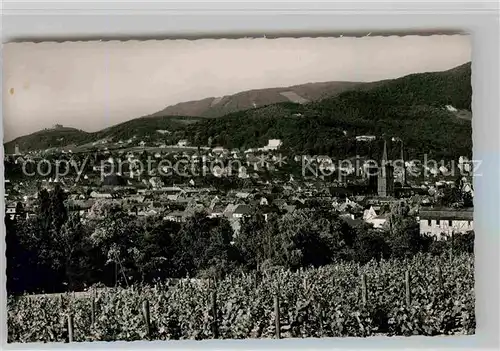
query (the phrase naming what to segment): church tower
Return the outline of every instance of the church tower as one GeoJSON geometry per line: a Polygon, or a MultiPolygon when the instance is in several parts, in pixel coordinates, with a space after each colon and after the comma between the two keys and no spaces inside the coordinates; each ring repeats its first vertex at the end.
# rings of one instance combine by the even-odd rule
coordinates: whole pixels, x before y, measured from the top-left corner
{"type": "Polygon", "coordinates": [[[384,141],[384,145],[382,158],[380,168],[379,166],[378,181],[378,196],[383,197],[394,196],[394,170],[392,165],[388,162],[387,149],[387,144],[385,139],[384,141]]]}
{"type": "Polygon", "coordinates": [[[401,186],[404,187],[407,185],[406,180],[406,170],[404,154],[404,148],[403,141],[401,141],[401,151],[400,162],[402,163],[401,166],[400,173],[401,171],[401,186]]]}

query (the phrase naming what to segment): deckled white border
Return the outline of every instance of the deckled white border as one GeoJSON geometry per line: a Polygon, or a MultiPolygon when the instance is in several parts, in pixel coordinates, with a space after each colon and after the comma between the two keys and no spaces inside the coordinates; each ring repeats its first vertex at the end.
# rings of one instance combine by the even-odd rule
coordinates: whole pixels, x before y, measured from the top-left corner
{"type": "MultiPolygon", "coordinates": [[[[476,280],[476,296],[477,328],[475,337],[434,337],[388,338],[384,337],[328,339],[245,340],[150,342],[78,343],[70,344],[6,344],[5,284],[1,290],[2,349],[45,349],[60,348],[108,350],[165,348],[178,349],[301,349],[403,349],[439,348],[468,349],[499,349],[499,265],[500,205],[499,101],[499,82],[500,36],[498,18],[492,9],[498,8],[498,3],[411,2],[405,1],[398,4],[370,2],[254,2],[250,3],[234,2],[192,2],[172,3],[166,2],[132,3],[124,1],[89,3],[73,1],[47,3],[40,1],[27,1],[3,2],[2,35],[3,41],[26,39],[30,41],[55,40],[119,39],[178,38],[266,36],[306,36],[310,37],[354,33],[361,36],[370,32],[375,33],[437,33],[463,31],[472,33],[473,127],[473,158],[482,160],[482,177],[475,178],[476,280]]],[[[5,254],[1,258],[0,275],[5,282],[5,254]]],[[[5,253],[4,228],[1,224],[1,250],[5,253]]],[[[3,162],[1,171],[1,201],[4,191],[3,162]]],[[[4,212],[4,202],[0,201],[0,208],[4,212]]]]}

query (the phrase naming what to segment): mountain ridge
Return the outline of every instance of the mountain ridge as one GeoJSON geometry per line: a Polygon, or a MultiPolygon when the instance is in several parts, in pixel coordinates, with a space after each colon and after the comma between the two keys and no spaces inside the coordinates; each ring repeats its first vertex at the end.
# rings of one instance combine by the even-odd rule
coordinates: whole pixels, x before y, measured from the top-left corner
{"type": "Polygon", "coordinates": [[[340,81],[328,81],[326,82],[313,82],[285,87],[281,87],[257,89],[253,89],[240,92],[234,94],[217,97],[209,97],[198,100],[193,100],[170,105],[162,110],[152,114],[152,116],[165,115],[173,116],[178,115],[182,115],[210,117],[220,117],[229,113],[252,108],[259,107],[281,102],[294,102],[294,98],[301,99],[305,102],[314,101],[327,97],[336,95],[342,92],[364,85],[374,84],[371,83],[340,81]]]}
{"type": "MultiPolygon", "coordinates": [[[[334,127],[338,129],[331,134],[336,137],[340,128],[351,129],[349,133],[360,132],[380,132],[384,121],[389,124],[404,123],[426,129],[424,115],[428,114],[434,128],[446,128],[446,122],[454,128],[460,126],[470,129],[471,90],[471,63],[469,62],[446,71],[411,74],[400,78],[367,83],[335,82],[305,83],[297,87],[308,87],[308,94],[298,91],[301,98],[310,97],[308,101],[291,102],[290,98],[280,95],[283,101],[267,105],[249,108],[240,105],[241,109],[216,118],[212,116],[194,116],[164,115],[165,109],[152,114],[127,121],[94,133],[90,133],[74,129],[41,131],[17,138],[3,145],[6,151],[12,151],[17,143],[22,150],[45,149],[51,147],[58,147],[97,140],[101,138],[120,139],[129,138],[133,135],[155,138],[165,138],[158,131],[173,132],[176,137],[183,137],[193,140],[205,140],[211,137],[218,143],[239,147],[262,142],[264,137],[289,139],[286,144],[291,147],[294,140],[304,147],[305,141],[298,141],[298,137],[290,134],[309,135],[313,140],[323,131],[334,127]],[[257,122],[251,118],[256,116],[261,125],[255,135],[240,132],[253,128],[251,124],[257,122]],[[286,130],[287,126],[278,120],[284,117],[294,126],[285,133],[276,128],[278,125],[286,130]],[[324,87],[337,86],[337,91],[330,90],[327,97],[319,98],[324,91],[324,87]],[[226,127],[235,135],[239,135],[240,141],[227,137],[226,127]],[[305,114],[310,121],[305,122],[292,116],[296,114],[305,114]],[[446,111],[445,105],[452,105],[458,112],[446,111]],[[415,118],[414,122],[408,122],[408,116],[415,118]],[[311,87],[317,88],[313,94],[311,87]]],[[[266,89],[278,94],[291,89],[287,87],[266,89]]],[[[248,91],[232,95],[253,96],[248,91]]],[[[224,96],[214,104],[224,104],[224,96]]],[[[207,98],[205,102],[212,104],[214,98],[207,98]]],[[[453,132],[460,136],[462,132],[458,129],[453,132]]],[[[409,136],[410,140],[415,140],[415,135],[409,136]]],[[[260,89],[254,90],[258,96],[260,89]]],[[[430,129],[427,133],[434,134],[430,129]]]]}

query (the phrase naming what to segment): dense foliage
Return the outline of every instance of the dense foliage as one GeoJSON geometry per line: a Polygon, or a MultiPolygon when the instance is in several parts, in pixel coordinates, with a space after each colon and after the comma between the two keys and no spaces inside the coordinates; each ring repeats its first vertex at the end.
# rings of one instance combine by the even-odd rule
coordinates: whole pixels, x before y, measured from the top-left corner
{"type": "Polygon", "coordinates": [[[20,211],[17,219],[6,218],[7,264],[7,289],[9,293],[78,291],[98,282],[108,286],[127,286],[140,283],[151,283],[168,278],[193,277],[209,277],[221,279],[230,274],[253,271],[261,267],[280,267],[293,270],[311,266],[320,267],[341,260],[365,263],[372,259],[409,258],[420,252],[428,252],[437,255],[452,249],[454,253],[473,252],[474,234],[458,236],[455,240],[440,242],[419,234],[418,224],[404,201],[394,204],[386,229],[376,230],[367,225],[351,226],[329,207],[325,208],[319,203],[311,203],[290,213],[276,208],[269,208],[270,212],[265,217],[262,207],[252,209],[251,214],[240,222],[239,229],[227,217],[210,218],[195,206],[187,206],[185,221],[181,223],[165,220],[161,214],[154,217],[139,217],[125,211],[119,203],[97,201],[83,220],[69,205],[64,192],[58,186],[52,192],[40,191],[35,215],[26,220],[20,211]]]}
{"type": "Polygon", "coordinates": [[[217,327],[218,337],[226,339],[255,338],[270,338],[275,336],[275,320],[273,296],[278,294],[280,315],[281,337],[319,337],[387,335],[404,335],[473,334],[475,329],[474,264],[472,254],[463,254],[450,258],[447,254],[435,257],[419,254],[409,260],[371,261],[362,266],[355,263],[339,263],[319,268],[313,268],[294,272],[282,269],[267,270],[262,273],[233,276],[220,281],[214,286],[205,280],[183,281],[176,285],[158,284],[151,286],[136,286],[126,289],[98,290],[97,294],[73,298],[71,294],[61,298],[46,296],[10,298],[8,302],[8,342],[64,341],[67,337],[67,312],[74,316],[74,341],[117,340],[140,340],[148,337],[142,306],[143,300],[148,300],[150,308],[150,338],[162,340],[175,339],[199,339],[214,338],[212,292],[216,292],[217,327]],[[410,271],[410,305],[405,301],[405,271],[410,271]],[[366,304],[362,301],[361,274],[366,276],[367,295],[366,304]],[[92,323],[92,298],[95,302],[95,324],[92,323]]]}
{"type": "Polygon", "coordinates": [[[434,99],[429,93],[428,100],[423,98],[428,86],[415,83],[411,85],[403,96],[399,100],[399,84],[393,82],[365,91],[360,90],[343,93],[336,97],[304,105],[285,103],[239,112],[216,119],[211,119],[189,126],[186,130],[186,136],[193,141],[197,139],[204,141],[211,137],[214,143],[234,148],[264,147],[269,139],[282,139],[284,147],[291,149],[298,153],[334,155],[340,159],[360,155],[371,155],[381,157],[380,146],[373,146],[364,142],[356,142],[355,135],[368,135],[396,137],[404,140],[407,151],[413,157],[421,157],[425,154],[434,159],[456,160],[461,154],[471,157],[472,143],[472,132],[470,120],[460,118],[454,113],[446,110],[445,105],[452,103],[434,99]],[[412,96],[408,91],[417,92],[412,96]]]}

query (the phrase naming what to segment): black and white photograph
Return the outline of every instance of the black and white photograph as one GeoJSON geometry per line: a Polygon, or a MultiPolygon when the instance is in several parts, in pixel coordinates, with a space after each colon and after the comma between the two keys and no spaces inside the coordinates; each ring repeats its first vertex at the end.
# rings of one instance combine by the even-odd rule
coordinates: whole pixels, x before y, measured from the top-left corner
{"type": "Polygon", "coordinates": [[[3,111],[7,319],[7,343],[69,343],[101,341],[325,338],[340,337],[473,335],[476,330],[474,278],[474,177],[481,175],[481,162],[472,158],[471,36],[463,34],[444,35],[379,35],[368,33],[355,36],[105,41],[25,42],[3,44],[3,111]]]}

